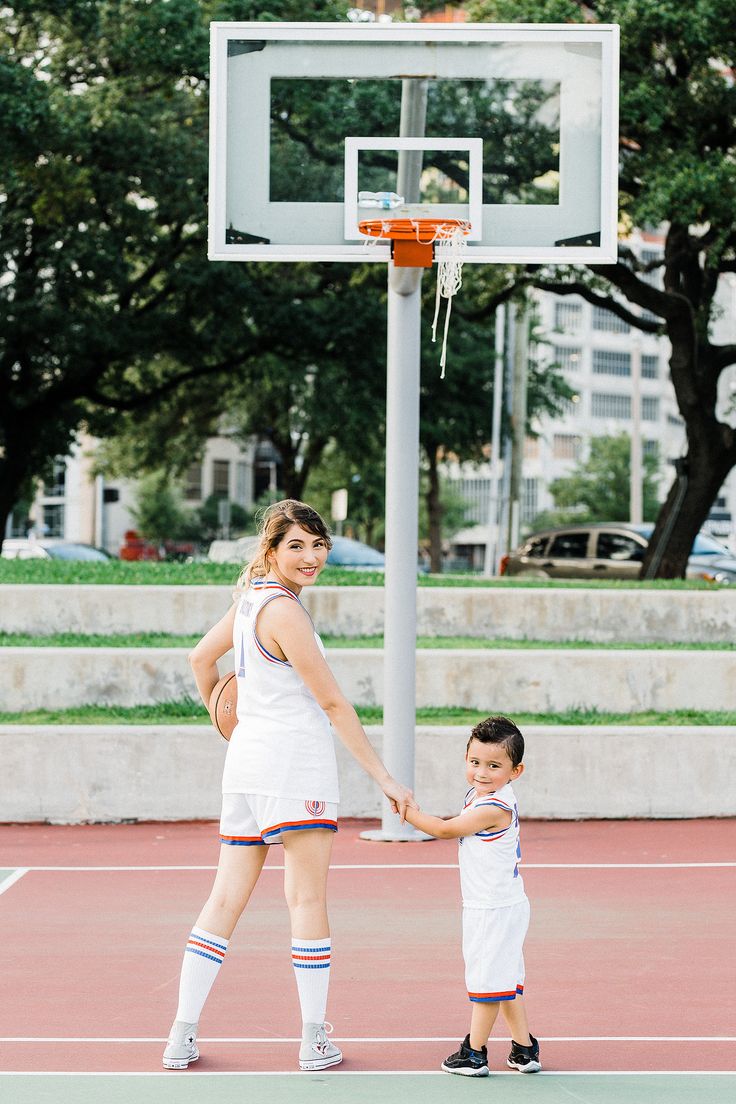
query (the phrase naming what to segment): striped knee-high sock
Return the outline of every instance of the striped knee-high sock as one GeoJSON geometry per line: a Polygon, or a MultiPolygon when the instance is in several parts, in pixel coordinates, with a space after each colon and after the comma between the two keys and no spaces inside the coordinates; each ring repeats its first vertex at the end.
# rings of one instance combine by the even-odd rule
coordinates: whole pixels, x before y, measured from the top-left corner
{"type": "Polygon", "coordinates": [[[329,936],[316,940],[292,939],[292,959],[297,985],[303,1023],[322,1024],[325,1020],[331,961],[331,940],[329,936]]]}
{"type": "Polygon", "coordinates": [[[185,951],[180,980],[179,995],[179,1003],[175,1020],[193,1024],[198,1023],[201,1012],[225,956],[229,941],[224,938],[194,927],[189,938],[185,951]]]}

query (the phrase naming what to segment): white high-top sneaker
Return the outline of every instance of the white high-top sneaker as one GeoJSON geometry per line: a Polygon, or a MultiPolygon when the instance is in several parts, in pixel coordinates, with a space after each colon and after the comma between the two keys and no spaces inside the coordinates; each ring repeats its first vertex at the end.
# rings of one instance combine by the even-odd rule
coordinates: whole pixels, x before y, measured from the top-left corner
{"type": "Polygon", "coordinates": [[[332,1031],[332,1026],[325,1023],[304,1023],[303,1028],[303,1035],[299,1053],[299,1069],[304,1070],[321,1070],[340,1063],[342,1059],[342,1052],[331,1041],[328,1037],[328,1031],[332,1031]]]}
{"type": "Polygon", "coordinates": [[[163,1068],[173,1070],[180,1070],[187,1069],[189,1064],[197,1060],[199,1056],[197,1045],[197,1024],[184,1023],[176,1020],[172,1027],[163,1057],[163,1068]]]}

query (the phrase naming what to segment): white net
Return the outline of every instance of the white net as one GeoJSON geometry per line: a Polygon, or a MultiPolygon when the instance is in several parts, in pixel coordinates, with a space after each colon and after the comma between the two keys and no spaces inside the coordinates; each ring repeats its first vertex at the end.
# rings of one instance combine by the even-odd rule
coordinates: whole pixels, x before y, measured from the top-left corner
{"type": "Polygon", "coordinates": [[[437,252],[438,266],[434,317],[432,325],[432,342],[436,341],[436,333],[442,297],[447,300],[440,365],[442,379],[445,375],[447,339],[453,297],[462,286],[462,269],[466,254],[467,238],[467,228],[464,223],[438,232],[437,238],[438,246],[437,252]]]}
{"type": "MultiPolygon", "coordinates": [[[[435,306],[435,311],[432,326],[432,341],[435,342],[441,301],[444,297],[447,301],[440,361],[441,378],[445,378],[446,354],[452,299],[462,286],[462,268],[466,256],[467,238],[471,224],[460,220],[437,224],[417,217],[405,221],[405,225],[410,225],[418,242],[436,245],[436,257],[438,265],[435,306]]],[[[366,245],[374,246],[380,241],[395,236],[397,220],[388,218],[380,220],[380,230],[377,223],[373,224],[374,228],[368,231],[365,223],[361,224],[361,232],[371,235],[366,238],[366,245]]]]}

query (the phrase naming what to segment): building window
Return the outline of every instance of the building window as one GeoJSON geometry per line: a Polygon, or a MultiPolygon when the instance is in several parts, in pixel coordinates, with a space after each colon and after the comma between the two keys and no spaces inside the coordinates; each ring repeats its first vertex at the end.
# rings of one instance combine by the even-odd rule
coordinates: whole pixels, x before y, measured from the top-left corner
{"type": "Polygon", "coordinates": [[[643,397],[641,403],[641,417],[643,421],[655,422],[659,420],[659,397],[643,397]]]}
{"type": "Polygon", "coordinates": [[[553,346],[553,359],[563,370],[570,371],[580,371],[582,364],[582,356],[581,349],[577,347],[553,346]]]}
{"type": "Polygon", "coordinates": [[[573,399],[561,399],[558,404],[560,413],[560,417],[577,417],[581,415],[582,411],[582,403],[581,396],[577,396],[573,399]]]}
{"type": "Polygon", "coordinates": [[[641,372],[642,378],[653,379],[659,378],[659,357],[652,355],[643,355],[641,359],[641,372]]]}
{"type": "Polygon", "coordinates": [[[53,462],[51,476],[49,480],[44,482],[43,488],[43,492],[46,497],[63,497],[65,493],[66,463],[64,458],[56,458],[53,462]]]}
{"type": "Polygon", "coordinates": [[[666,418],[667,424],[674,427],[684,427],[684,421],[678,415],[672,414],[668,414],[666,418]]]}
{"type": "Polygon", "coordinates": [[[243,461],[239,461],[236,466],[236,494],[235,501],[241,506],[246,507],[250,501],[249,490],[249,481],[250,465],[243,461]]]}
{"type": "Polygon", "coordinates": [[[592,328],[597,331],[611,333],[630,333],[630,327],[625,321],[609,310],[598,306],[593,306],[592,313],[592,328]]]}
{"type": "Polygon", "coordinates": [[[555,459],[576,460],[580,457],[582,444],[582,439],[579,435],[567,434],[554,434],[552,445],[552,454],[555,459]]]}
{"type": "Polygon", "coordinates": [[[47,537],[64,537],[64,526],[65,508],[63,504],[48,504],[43,506],[43,524],[44,526],[43,535],[47,537]]]}
{"type": "Polygon", "coordinates": [[[652,439],[648,439],[643,441],[643,452],[644,456],[659,458],[659,441],[652,439]]]}
{"type": "Polygon", "coordinates": [[[527,437],[526,436],[524,444],[524,459],[535,459],[539,457],[540,451],[540,445],[539,438],[527,437]]]}
{"type": "Polygon", "coordinates": [[[460,495],[466,504],[465,517],[465,523],[485,523],[488,517],[489,501],[491,482],[489,478],[466,478],[460,480],[457,485],[460,495]]]}
{"type": "Polygon", "coordinates": [[[202,467],[200,463],[194,463],[189,466],[185,475],[184,494],[186,500],[202,500],[202,467]]]}
{"type": "Polygon", "coordinates": [[[626,420],[631,419],[631,400],[629,395],[598,393],[594,392],[591,397],[591,413],[592,417],[626,420]]]}
{"type": "Polygon", "coordinates": [[[229,484],[230,462],[226,460],[213,460],[213,491],[214,495],[229,498],[229,484]]]}
{"type": "Polygon", "coordinates": [[[631,375],[631,358],[629,353],[609,350],[593,350],[593,373],[627,377],[631,375]]]}
{"type": "Polygon", "coordinates": [[[522,488],[522,497],[520,507],[520,519],[522,523],[529,523],[536,517],[539,512],[538,503],[538,480],[534,478],[524,478],[522,488]]]}
{"type": "Polygon", "coordinates": [[[582,316],[582,303],[577,300],[565,300],[555,302],[554,321],[554,328],[559,331],[566,332],[572,332],[577,331],[581,328],[582,316]]]}

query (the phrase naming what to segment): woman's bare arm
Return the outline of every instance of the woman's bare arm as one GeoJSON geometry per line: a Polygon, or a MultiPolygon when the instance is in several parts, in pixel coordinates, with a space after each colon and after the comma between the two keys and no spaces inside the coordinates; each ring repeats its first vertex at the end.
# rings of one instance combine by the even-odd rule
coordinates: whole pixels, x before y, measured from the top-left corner
{"type": "Polygon", "coordinates": [[[209,699],[213,689],[220,677],[217,666],[217,660],[231,650],[233,645],[233,627],[236,605],[235,603],[221,620],[213,626],[194,648],[188,657],[195,679],[198,691],[206,707],[209,707],[209,699]]]}

